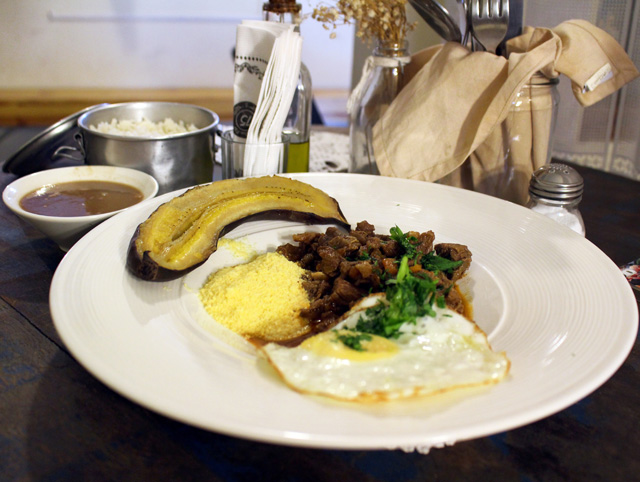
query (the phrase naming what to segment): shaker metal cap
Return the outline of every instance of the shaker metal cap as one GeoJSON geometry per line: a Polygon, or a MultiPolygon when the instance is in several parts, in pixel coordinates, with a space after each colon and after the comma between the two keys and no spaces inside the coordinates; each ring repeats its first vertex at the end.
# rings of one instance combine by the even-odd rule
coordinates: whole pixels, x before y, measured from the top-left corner
{"type": "Polygon", "coordinates": [[[541,167],[534,171],[530,181],[529,192],[532,195],[543,198],[561,201],[574,201],[582,196],[584,189],[584,181],[582,177],[575,169],[570,166],[558,163],[552,163],[541,167]]]}

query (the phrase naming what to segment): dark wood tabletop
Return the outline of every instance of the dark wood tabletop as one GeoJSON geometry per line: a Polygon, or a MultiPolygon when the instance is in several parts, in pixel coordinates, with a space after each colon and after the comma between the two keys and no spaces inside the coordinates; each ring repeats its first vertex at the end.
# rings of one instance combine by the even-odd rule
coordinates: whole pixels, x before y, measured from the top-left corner
{"type": "MultiPolygon", "coordinates": [[[[637,340],[629,358],[611,379],[588,397],[558,413],[524,427],[420,454],[397,451],[350,451],[295,448],[259,443],[204,431],[167,418],[135,404],[106,387],[79,364],[63,345],[52,324],[48,300],[51,278],[63,255],[55,244],[16,217],[2,203],[0,215],[0,480],[106,480],[335,481],[623,481],[640,480],[640,353],[637,340]]],[[[588,238],[619,266],[640,256],[640,183],[584,167],[575,166],[585,179],[586,188],[581,207],[588,238]]],[[[16,177],[2,172],[0,179],[2,189],[16,177]]]]}

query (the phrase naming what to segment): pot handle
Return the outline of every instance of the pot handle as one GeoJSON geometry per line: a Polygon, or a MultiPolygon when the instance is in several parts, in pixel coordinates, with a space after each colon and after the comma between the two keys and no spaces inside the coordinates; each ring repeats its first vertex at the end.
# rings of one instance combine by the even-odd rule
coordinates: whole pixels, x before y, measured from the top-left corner
{"type": "Polygon", "coordinates": [[[223,131],[219,128],[217,128],[211,131],[212,139],[213,140],[212,145],[214,156],[215,158],[215,154],[221,149],[220,145],[216,143],[216,137],[221,138],[223,131]]]}
{"type": "Polygon", "coordinates": [[[77,133],[73,136],[75,140],[79,147],[65,146],[61,146],[57,148],[54,152],[52,156],[53,160],[57,160],[59,158],[66,158],[71,160],[85,162],[85,152],[83,146],[82,137],[82,133],[77,133]],[[79,153],[79,157],[72,153],[79,153]]]}

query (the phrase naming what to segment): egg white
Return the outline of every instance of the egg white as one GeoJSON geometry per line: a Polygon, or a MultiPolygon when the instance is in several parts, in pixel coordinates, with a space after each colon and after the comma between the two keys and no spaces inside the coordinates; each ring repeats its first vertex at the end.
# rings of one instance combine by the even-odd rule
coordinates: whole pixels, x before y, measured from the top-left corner
{"type": "MultiPolygon", "coordinates": [[[[458,388],[494,384],[503,379],[509,371],[510,362],[504,353],[497,353],[492,350],[485,334],[476,324],[448,308],[436,308],[436,317],[426,316],[418,319],[415,324],[405,323],[401,328],[399,338],[389,340],[392,345],[368,356],[344,345],[337,339],[337,333],[346,333],[339,330],[353,330],[363,312],[362,308],[349,313],[332,331],[316,335],[305,344],[294,347],[287,347],[273,343],[263,346],[262,352],[287,384],[299,392],[349,401],[385,401],[445,392],[458,388]]],[[[367,341],[362,343],[365,350],[367,341]]],[[[364,306],[372,304],[370,300],[364,306]]]]}

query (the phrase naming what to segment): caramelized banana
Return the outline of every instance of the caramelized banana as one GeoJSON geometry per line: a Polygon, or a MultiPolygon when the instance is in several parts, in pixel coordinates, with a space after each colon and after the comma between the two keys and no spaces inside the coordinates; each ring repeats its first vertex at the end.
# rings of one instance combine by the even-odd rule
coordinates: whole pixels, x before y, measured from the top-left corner
{"type": "Polygon", "coordinates": [[[342,212],[337,201],[322,191],[302,182],[278,176],[224,180],[196,187],[160,206],[137,228],[130,243],[127,260],[128,269],[139,278],[152,281],[168,280],[180,277],[204,262],[216,251],[218,238],[240,223],[254,218],[284,219],[308,223],[337,224],[349,230],[349,225],[342,212]]]}

